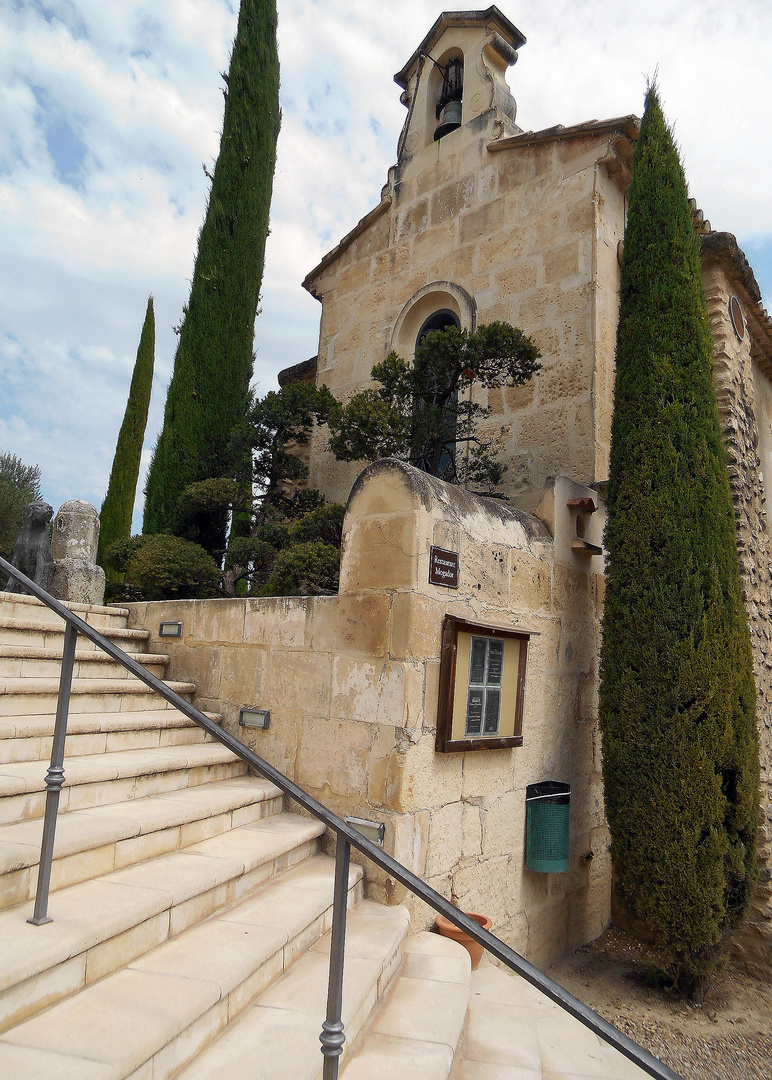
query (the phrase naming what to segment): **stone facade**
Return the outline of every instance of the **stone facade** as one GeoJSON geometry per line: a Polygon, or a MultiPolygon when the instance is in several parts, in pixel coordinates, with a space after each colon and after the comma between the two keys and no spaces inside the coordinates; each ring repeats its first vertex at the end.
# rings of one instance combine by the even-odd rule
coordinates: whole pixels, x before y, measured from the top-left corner
{"type": "Polygon", "coordinates": [[[730,234],[711,233],[702,240],[703,277],[714,345],[715,378],[720,418],[729,459],[730,484],[734,500],[744,598],[750,629],[756,682],[761,774],[761,806],[759,834],[760,883],[739,948],[750,968],[769,971],[772,946],[772,609],[770,605],[770,523],[766,505],[765,478],[772,479],[772,352],[769,348],[770,323],[759,303],[759,289],[742,252],[730,234]],[[740,337],[729,314],[732,297],[738,305],[740,337]]]}
{"type": "MultiPolygon", "coordinates": [[[[521,327],[542,350],[542,371],[524,387],[490,392],[491,424],[506,428],[502,457],[510,466],[503,490],[515,506],[535,512],[550,477],[563,476],[601,488],[607,476],[612,412],[620,252],[637,121],[634,116],[525,133],[515,124],[516,106],[502,76],[525,39],[494,7],[486,11],[443,14],[396,78],[408,113],[393,167],[379,203],[308,276],[304,284],[323,304],[316,378],[343,399],[368,384],[371,367],[393,349],[409,359],[424,320],[438,310],[447,310],[466,329],[500,318],[521,327]],[[437,67],[451,58],[464,59],[464,87],[461,125],[435,142],[437,67]]],[[[756,666],[762,774],[760,837],[761,883],[743,949],[749,964],[772,966],[772,645],[770,618],[769,524],[764,481],[772,476],[772,327],[746,259],[729,234],[716,234],[692,201],[696,232],[702,236],[705,285],[714,339],[719,408],[728,450],[744,585],[756,666]],[[744,320],[744,337],[738,337],[728,315],[733,295],[744,320]]],[[[320,430],[310,450],[311,482],[331,498],[345,499],[357,467],[333,461],[320,430]]]]}
{"type": "MultiPolygon", "coordinates": [[[[339,813],[386,822],[386,850],[463,908],[490,914],[497,934],[541,965],[600,933],[609,920],[610,872],[596,719],[597,647],[603,584],[601,557],[575,553],[576,513],[566,504],[577,497],[597,499],[597,492],[564,480],[550,486],[540,512],[553,523],[555,540],[542,519],[463,492],[401,463],[386,461],[366,469],[353,490],[346,515],[340,596],[245,600],[183,601],[132,605],[132,623],[153,631],[150,647],[171,654],[170,678],[195,678],[200,707],[222,711],[224,724],[257,752],[339,813]],[[435,751],[442,623],[446,612],[478,623],[531,631],[526,676],[522,747],[443,754],[435,751]],[[536,874],[524,868],[525,787],[546,778],[568,782],[572,788],[569,872],[536,874]],[[428,583],[431,544],[460,552],[458,589],[428,583]],[[240,706],[270,709],[268,730],[237,726],[240,706]],[[182,639],[156,637],[160,621],[182,621],[182,639]]],[[[401,902],[402,888],[368,868],[370,895],[401,902]]],[[[600,508],[588,525],[587,540],[599,540],[604,522],[600,508]]],[[[415,912],[419,925],[431,919],[423,908],[415,912]]]]}
{"type": "MultiPolygon", "coordinates": [[[[490,391],[491,425],[503,426],[507,503],[478,499],[396,462],[378,462],[357,479],[358,467],[334,461],[319,430],[308,449],[309,483],[337,502],[348,499],[339,597],[181,602],[134,606],[133,621],[153,629],[162,620],[183,621],[183,637],[153,642],[172,656],[172,677],[196,678],[201,706],[223,712],[225,726],[338,812],[386,822],[386,849],[459,905],[492,916],[495,932],[540,965],[601,932],[610,918],[611,869],[603,808],[597,706],[597,658],[603,598],[603,486],[608,474],[621,242],[637,119],[630,116],[537,132],[521,132],[503,74],[525,39],[497,10],[443,14],[397,77],[408,114],[381,201],[308,276],[304,285],[322,302],[319,357],[281,373],[280,382],[315,379],[344,399],[368,384],[371,368],[393,349],[408,359],[426,319],[442,311],[468,329],[500,318],[521,327],[541,348],[543,369],[523,388],[490,391]],[[446,615],[531,633],[525,684],[522,747],[441,754],[436,747],[442,624],[446,615]],[[569,870],[560,874],[534,874],[524,867],[525,786],[544,779],[567,781],[572,787],[569,870]],[[460,126],[435,141],[440,64],[463,59],[464,84],[460,126]],[[430,545],[460,553],[458,590],[428,583],[430,545]],[[267,731],[237,726],[240,706],[271,710],[267,731]]],[[[694,205],[695,228],[702,236],[705,285],[714,340],[719,410],[729,454],[744,586],[756,666],[762,763],[761,882],[741,948],[748,965],[772,968],[772,635],[766,478],[772,477],[772,324],[759,303],[758,286],[732,236],[713,233],[694,205]]],[[[371,894],[401,900],[401,888],[368,868],[371,894]]]]}
{"type": "MultiPolygon", "coordinates": [[[[510,468],[504,490],[522,509],[534,509],[550,476],[568,475],[585,484],[607,477],[618,285],[617,249],[624,232],[625,193],[637,122],[631,117],[525,134],[514,124],[515,104],[502,77],[523,39],[513,26],[467,14],[443,17],[421,46],[439,62],[463,52],[465,68],[463,125],[435,143],[432,136],[436,122],[430,105],[432,65],[417,54],[398,76],[408,113],[397,165],[392,168],[379,205],[308,275],[304,284],[322,303],[317,379],[344,400],[369,382],[370,369],[393,349],[409,359],[424,320],[438,309],[450,310],[465,329],[500,319],[517,325],[534,339],[542,352],[542,372],[524,387],[491,391],[491,428],[507,428],[501,456],[510,468]]],[[[333,461],[321,430],[312,445],[310,483],[334,500],[345,501],[358,467],[333,461]]]]}

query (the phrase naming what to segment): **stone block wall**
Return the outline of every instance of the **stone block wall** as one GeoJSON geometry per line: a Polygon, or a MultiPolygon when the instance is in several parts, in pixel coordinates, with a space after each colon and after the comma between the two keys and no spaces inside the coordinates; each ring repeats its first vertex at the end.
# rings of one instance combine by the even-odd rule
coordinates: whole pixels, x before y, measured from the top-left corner
{"type": "Polygon", "coordinates": [[[727,241],[720,249],[715,238],[704,255],[703,276],[714,347],[714,370],[720,419],[728,453],[730,485],[734,503],[745,606],[748,616],[754,660],[761,771],[761,807],[758,838],[760,875],[759,886],[737,950],[750,968],[767,973],[772,967],[772,619],[770,553],[772,539],[766,491],[772,476],[772,383],[768,364],[752,361],[752,339],[747,319],[754,303],[736,266],[734,238],[723,234],[727,241]],[[732,296],[736,296],[743,310],[744,336],[740,340],[732,325],[728,307],[732,296]]]}
{"type": "MultiPolygon", "coordinates": [[[[410,358],[423,317],[442,306],[455,312],[465,329],[500,319],[518,326],[535,340],[542,353],[542,371],[527,386],[491,392],[491,429],[505,429],[501,458],[510,468],[503,487],[522,509],[533,510],[550,475],[570,475],[587,484],[606,477],[612,399],[618,283],[617,246],[624,230],[624,192],[629,177],[617,147],[630,146],[633,128],[620,122],[491,141],[492,116],[485,115],[408,157],[392,169],[381,204],[307,277],[305,284],[322,302],[317,379],[342,400],[370,384],[370,369],[393,349],[410,358]]],[[[310,484],[339,502],[346,497],[358,467],[336,462],[326,449],[326,430],[317,431],[310,453],[310,484]]],[[[476,387],[473,392],[484,402],[488,391],[476,387]]]]}
{"type": "MultiPolygon", "coordinates": [[[[570,543],[576,515],[565,506],[571,498],[598,494],[568,481],[556,481],[542,509],[557,536],[557,543],[541,519],[458,490],[398,462],[379,462],[365,471],[351,494],[346,518],[340,596],[132,604],[131,624],[152,630],[151,647],[172,655],[170,677],[195,679],[200,707],[221,711],[227,728],[337,812],[386,822],[386,849],[462,908],[492,915],[495,932],[540,965],[601,933],[609,919],[610,863],[603,807],[596,705],[598,629],[603,590],[601,558],[576,557],[570,543]],[[441,628],[446,612],[479,623],[530,631],[522,748],[446,754],[435,751],[441,628]],[[572,784],[570,867],[564,874],[530,873],[524,866],[525,787],[546,778],[572,784]],[[429,548],[434,544],[460,553],[459,589],[428,584],[429,548]],[[238,727],[238,709],[244,705],[271,709],[268,731],[238,727]],[[161,620],[182,621],[182,639],[157,639],[161,620]]],[[[401,886],[367,867],[369,894],[394,902],[403,900],[401,886]]],[[[417,927],[432,920],[421,904],[414,911],[417,927]]],[[[600,510],[590,526],[597,541],[603,526],[600,510]]]]}

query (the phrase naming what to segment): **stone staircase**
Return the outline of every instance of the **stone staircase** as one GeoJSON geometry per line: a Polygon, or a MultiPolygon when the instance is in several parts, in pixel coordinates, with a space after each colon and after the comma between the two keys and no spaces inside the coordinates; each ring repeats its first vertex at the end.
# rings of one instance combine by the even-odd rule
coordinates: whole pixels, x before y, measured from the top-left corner
{"type": "MultiPolygon", "coordinates": [[[[32,598],[0,593],[0,1077],[9,1080],[37,1075],[92,1080],[215,1076],[226,1070],[231,1077],[319,1078],[323,1064],[318,1039],[325,1013],[334,862],[318,850],[323,827],[313,819],[285,812],[280,790],[247,772],[244,764],[84,639],[78,638],[49,907],[53,922],[37,928],[27,923],[35,890],[45,796],[44,778],[51,747],[64,625],[54,613],[32,598]]],[[[456,945],[427,934],[410,938],[403,966],[408,916],[403,907],[388,908],[362,900],[362,869],[351,866],[343,1013],[351,1049],[389,986],[423,985],[433,962],[454,964],[461,994],[455,1006],[458,1041],[468,996],[469,964],[456,945]]],[[[168,658],[145,651],[146,632],[127,629],[125,610],[71,605],[80,616],[162,678],[168,658]]],[[[196,688],[187,683],[168,684],[189,699],[196,688]]]]}
{"type": "MultiPolygon", "coordinates": [[[[25,921],[32,913],[45,798],[44,778],[51,747],[63,634],[62,620],[33,598],[0,593],[0,1078],[17,1080],[44,1074],[53,1080],[204,1080],[225,1074],[231,1080],[321,1080],[322,1062],[318,1038],[326,1007],[334,861],[320,852],[321,823],[286,811],[279,788],[247,772],[244,763],[82,638],[78,638],[49,907],[53,922],[36,928],[25,921]]],[[[520,981],[493,968],[494,976],[471,975],[468,954],[458,944],[427,932],[406,937],[409,919],[405,907],[386,907],[363,900],[362,868],[351,865],[343,1014],[347,1041],[340,1071],[344,1080],[457,1080],[569,1076],[541,1069],[533,1022],[540,1008],[553,1028],[556,1009],[520,981]],[[509,1008],[509,1024],[489,1020],[509,1008]]],[[[80,616],[162,678],[168,657],[143,651],[149,634],[127,629],[124,609],[70,605],[80,616]]],[[[590,1052],[582,1077],[610,1080],[643,1075],[581,1028],[590,1052]]],[[[192,683],[169,683],[185,698],[196,692],[192,683]]],[[[576,1054],[567,1048],[566,1061],[576,1066],[576,1054]]],[[[559,1055],[551,1040],[551,1064],[559,1055]]]]}

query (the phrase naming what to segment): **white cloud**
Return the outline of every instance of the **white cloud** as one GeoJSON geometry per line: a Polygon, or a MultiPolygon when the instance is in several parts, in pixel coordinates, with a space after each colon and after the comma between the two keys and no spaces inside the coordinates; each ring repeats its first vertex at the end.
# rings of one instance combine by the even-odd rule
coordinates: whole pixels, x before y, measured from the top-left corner
{"type": "MultiPolygon", "coordinates": [[[[148,294],[156,294],[157,374],[147,442],[154,443],[176,343],[172,330],[185,301],[208,187],[200,165],[216,157],[222,118],[221,73],[227,66],[238,0],[109,0],[48,0],[42,3],[3,5],[0,19],[0,229],[4,239],[0,280],[5,339],[0,354],[0,446],[42,466],[44,489],[54,504],[77,494],[99,504],[104,491],[148,294]]],[[[508,79],[518,102],[518,121],[526,130],[642,111],[646,77],[658,70],[662,97],[683,153],[692,193],[715,227],[737,232],[772,292],[772,155],[767,44],[772,36],[772,6],[767,1],[655,0],[637,6],[600,0],[518,0],[517,5],[500,5],[529,39],[508,79]]],[[[312,355],[317,346],[319,306],[299,286],[305,275],[378,201],[405,114],[393,78],[443,9],[467,9],[469,4],[403,0],[378,5],[365,0],[278,0],[283,114],[260,314],[256,324],[256,380],[270,390],[278,370],[312,355]]]]}

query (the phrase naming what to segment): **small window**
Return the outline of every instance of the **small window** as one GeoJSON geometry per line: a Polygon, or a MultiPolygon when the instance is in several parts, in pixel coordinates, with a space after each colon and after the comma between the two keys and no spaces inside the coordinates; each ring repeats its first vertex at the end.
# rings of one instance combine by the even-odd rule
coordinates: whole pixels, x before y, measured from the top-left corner
{"type": "Polygon", "coordinates": [[[527,652],[529,637],[528,632],[476,625],[447,615],[443,626],[436,750],[443,752],[506,748],[522,745],[522,714],[527,652]]]}

